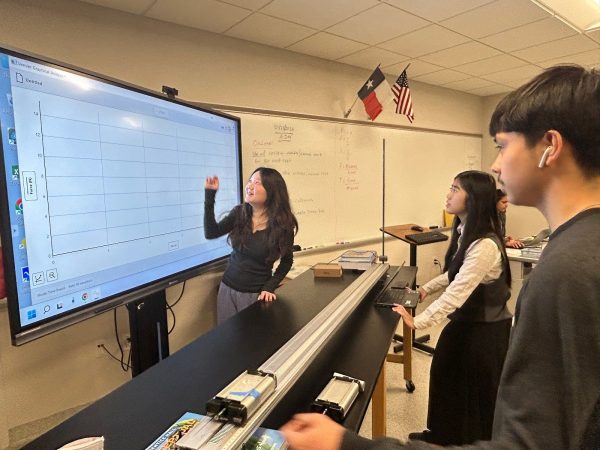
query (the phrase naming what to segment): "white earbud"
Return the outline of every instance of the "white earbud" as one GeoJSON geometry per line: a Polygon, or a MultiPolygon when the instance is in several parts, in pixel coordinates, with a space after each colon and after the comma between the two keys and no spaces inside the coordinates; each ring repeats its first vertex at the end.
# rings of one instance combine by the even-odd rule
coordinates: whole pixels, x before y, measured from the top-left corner
{"type": "Polygon", "coordinates": [[[552,146],[548,146],[545,150],[539,162],[538,166],[539,168],[543,168],[545,166],[547,158],[550,152],[553,148],[552,146]]]}

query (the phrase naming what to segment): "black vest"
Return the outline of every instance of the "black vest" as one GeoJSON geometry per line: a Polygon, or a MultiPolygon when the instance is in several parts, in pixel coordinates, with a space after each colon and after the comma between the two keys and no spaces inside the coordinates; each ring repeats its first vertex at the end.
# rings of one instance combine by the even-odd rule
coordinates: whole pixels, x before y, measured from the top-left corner
{"type": "MultiPolygon", "coordinates": [[[[512,316],[507,307],[506,304],[510,296],[510,289],[506,282],[506,275],[508,270],[508,261],[502,256],[502,263],[503,269],[499,278],[488,284],[480,283],[475,289],[462,306],[447,317],[451,320],[457,321],[480,322],[495,322],[511,318],[512,316]]],[[[492,239],[501,250],[503,245],[498,241],[497,235],[491,234],[487,236],[492,239]]]]}

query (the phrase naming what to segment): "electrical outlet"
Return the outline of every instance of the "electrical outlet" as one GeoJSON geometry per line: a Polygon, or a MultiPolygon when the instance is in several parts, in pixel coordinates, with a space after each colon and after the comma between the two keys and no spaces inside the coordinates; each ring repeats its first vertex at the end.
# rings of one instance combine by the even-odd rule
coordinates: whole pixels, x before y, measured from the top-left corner
{"type": "Polygon", "coordinates": [[[107,354],[104,348],[102,347],[106,344],[103,343],[105,342],[99,341],[95,343],[96,351],[96,357],[100,358],[101,357],[107,356],[107,354]]]}
{"type": "Polygon", "coordinates": [[[122,336],[120,339],[121,345],[124,351],[129,351],[131,347],[131,340],[129,336],[127,334],[126,336],[122,336]]]}
{"type": "Polygon", "coordinates": [[[437,266],[438,269],[440,274],[441,274],[443,270],[442,266],[440,262],[437,258],[434,258],[433,260],[433,264],[435,268],[437,266]]]}

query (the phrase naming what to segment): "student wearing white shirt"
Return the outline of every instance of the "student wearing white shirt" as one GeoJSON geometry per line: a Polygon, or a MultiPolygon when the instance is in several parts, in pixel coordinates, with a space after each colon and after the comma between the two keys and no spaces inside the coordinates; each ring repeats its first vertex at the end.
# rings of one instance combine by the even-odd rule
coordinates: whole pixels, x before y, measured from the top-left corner
{"type": "Polygon", "coordinates": [[[446,210],[455,215],[451,239],[445,260],[445,272],[420,288],[421,301],[430,293],[443,289],[444,293],[425,310],[414,318],[401,305],[393,308],[412,329],[424,329],[450,318],[439,338],[431,365],[427,429],[422,433],[413,433],[408,437],[442,445],[460,445],[491,437],[495,400],[503,364],[507,351],[512,317],[506,306],[510,293],[510,273],[497,212],[495,179],[490,175],[479,171],[465,171],[456,176],[447,196],[446,210]]]}

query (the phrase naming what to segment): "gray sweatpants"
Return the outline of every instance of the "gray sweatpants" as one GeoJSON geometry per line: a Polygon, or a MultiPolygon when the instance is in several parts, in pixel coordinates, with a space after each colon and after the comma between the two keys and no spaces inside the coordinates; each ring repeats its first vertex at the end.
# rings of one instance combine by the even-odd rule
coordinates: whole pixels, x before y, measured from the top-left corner
{"type": "Polygon", "coordinates": [[[258,301],[258,297],[259,293],[252,293],[240,292],[233,289],[221,282],[219,286],[217,301],[217,322],[220,324],[234,315],[243,309],[258,301]]]}

